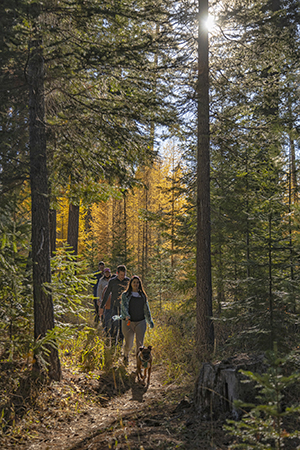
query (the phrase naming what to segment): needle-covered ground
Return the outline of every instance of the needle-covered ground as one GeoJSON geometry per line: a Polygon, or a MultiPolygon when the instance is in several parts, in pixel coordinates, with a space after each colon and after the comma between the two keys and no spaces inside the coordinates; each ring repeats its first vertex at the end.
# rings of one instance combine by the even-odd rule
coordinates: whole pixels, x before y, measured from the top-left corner
{"type": "Polygon", "coordinates": [[[151,383],[148,388],[138,383],[135,377],[135,362],[133,357],[126,369],[121,362],[107,372],[99,371],[84,374],[64,367],[62,381],[42,386],[26,378],[26,371],[21,375],[23,369],[6,364],[1,364],[1,410],[4,411],[1,418],[2,430],[0,441],[2,449],[39,450],[77,450],[124,449],[139,450],[166,449],[205,450],[212,449],[219,450],[228,448],[229,439],[222,430],[222,424],[215,422],[203,422],[196,416],[192,402],[194,382],[186,379],[172,383],[165,383],[164,366],[153,365],[151,383]]]}

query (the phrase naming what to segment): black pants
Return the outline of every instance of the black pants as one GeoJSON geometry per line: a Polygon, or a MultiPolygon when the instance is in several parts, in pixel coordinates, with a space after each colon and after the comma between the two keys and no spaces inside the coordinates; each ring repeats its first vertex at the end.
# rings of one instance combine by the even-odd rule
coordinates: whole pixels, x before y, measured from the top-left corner
{"type": "MultiPolygon", "coordinates": [[[[112,343],[117,344],[119,340],[122,344],[124,337],[122,331],[121,322],[123,321],[119,320],[115,320],[115,321],[111,319],[109,332],[111,337],[112,337],[112,343]]],[[[115,315],[119,315],[120,313],[119,308],[112,308],[111,311],[111,318],[115,315]]]]}
{"type": "Polygon", "coordinates": [[[94,301],[95,313],[95,323],[99,323],[99,311],[98,298],[96,297],[94,297],[94,301]]]}

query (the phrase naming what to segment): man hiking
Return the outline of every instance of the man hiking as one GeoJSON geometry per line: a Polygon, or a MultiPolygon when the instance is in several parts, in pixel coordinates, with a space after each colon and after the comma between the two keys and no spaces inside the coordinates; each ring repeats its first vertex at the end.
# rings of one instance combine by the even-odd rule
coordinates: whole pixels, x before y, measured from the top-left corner
{"type": "Polygon", "coordinates": [[[105,305],[108,299],[111,292],[111,298],[110,319],[108,324],[108,330],[112,339],[112,343],[116,345],[119,339],[122,343],[123,335],[121,329],[121,325],[120,321],[113,321],[111,318],[115,315],[120,315],[120,307],[121,297],[122,293],[126,290],[129,280],[129,279],[126,275],[126,267],[123,265],[119,265],[117,268],[117,277],[111,278],[107,286],[99,311],[99,315],[102,316],[105,305]]]}

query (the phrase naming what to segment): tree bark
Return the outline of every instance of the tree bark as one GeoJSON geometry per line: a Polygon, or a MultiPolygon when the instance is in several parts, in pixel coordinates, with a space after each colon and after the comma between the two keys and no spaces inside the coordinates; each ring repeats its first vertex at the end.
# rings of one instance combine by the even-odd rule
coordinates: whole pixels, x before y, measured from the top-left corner
{"type": "Polygon", "coordinates": [[[67,241],[70,246],[73,250],[75,255],[79,254],[78,253],[78,246],[79,224],[79,206],[73,205],[71,202],[69,206],[68,227],[68,232],[67,241]]]}
{"type": "Polygon", "coordinates": [[[51,208],[49,212],[49,216],[50,236],[50,248],[51,256],[53,257],[55,253],[56,249],[56,231],[57,215],[56,210],[52,209],[51,208]]]}
{"type": "MultiPolygon", "coordinates": [[[[142,229],[142,268],[141,273],[143,282],[145,286],[147,285],[148,267],[148,246],[149,236],[148,221],[148,217],[144,217],[142,229]]],[[[147,215],[149,208],[149,169],[145,165],[144,170],[144,174],[143,205],[147,215]]],[[[153,131],[154,133],[154,128],[153,131]]]]}
{"type": "Polygon", "coordinates": [[[214,330],[212,320],[212,294],[211,271],[210,210],[210,170],[209,129],[209,89],[208,66],[208,32],[205,28],[204,22],[208,15],[208,0],[199,0],[199,21],[198,44],[198,82],[197,89],[198,111],[198,138],[197,161],[197,266],[196,270],[197,280],[197,290],[196,294],[197,300],[196,312],[197,320],[196,341],[198,356],[201,359],[208,356],[208,353],[212,351],[214,342],[214,330]]]}
{"type": "Polygon", "coordinates": [[[89,233],[91,231],[91,227],[92,217],[91,207],[88,207],[87,210],[87,212],[85,220],[85,231],[89,233]]]}
{"type": "Polygon", "coordinates": [[[267,370],[267,366],[264,361],[264,355],[253,355],[241,354],[215,364],[209,363],[203,364],[195,387],[194,400],[196,412],[205,420],[222,418],[230,416],[236,420],[242,415],[242,411],[238,409],[234,406],[234,400],[240,400],[255,403],[257,394],[255,387],[255,383],[247,379],[245,375],[241,374],[239,370],[249,371],[256,373],[265,373],[267,370]],[[248,380],[247,383],[243,381],[248,380]]]}
{"type": "Polygon", "coordinates": [[[128,262],[127,247],[127,238],[128,240],[127,225],[128,221],[127,214],[126,192],[124,190],[123,197],[123,205],[124,223],[124,263],[126,266],[128,262]]]}
{"type": "MultiPolygon", "coordinates": [[[[54,315],[52,297],[43,288],[43,283],[51,283],[50,258],[49,225],[49,202],[46,147],[45,113],[44,100],[44,65],[42,39],[36,36],[30,46],[30,55],[28,67],[29,95],[29,134],[30,156],[30,170],[32,213],[32,249],[33,271],[34,317],[34,336],[36,340],[40,339],[46,335],[47,331],[53,329],[54,325],[54,315]]],[[[50,354],[43,357],[49,362],[49,377],[56,380],[61,380],[61,368],[57,349],[49,346],[50,354]]]]}

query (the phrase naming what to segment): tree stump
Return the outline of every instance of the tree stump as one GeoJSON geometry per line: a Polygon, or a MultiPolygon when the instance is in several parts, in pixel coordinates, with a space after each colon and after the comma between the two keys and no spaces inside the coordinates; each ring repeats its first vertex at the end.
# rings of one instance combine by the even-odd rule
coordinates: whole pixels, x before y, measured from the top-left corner
{"type": "Polygon", "coordinates": [[[255,383],[239,372],[240,369],[257,373],[263,373],[267,371],[267,366],[264,362],[264,355],[253,355],[241,354],[215,364],[208,363],[204,363],[202,367],[196,383],[194,397],[196,410],[204,420],[211,419],[217,419],[225,415],[233,417],[236,421],[241,415],[241,412],[235,408],[233,402],[236,400],[241,400],[245,402],[254,403],[258,391],[254,388],[255,383]]]}

